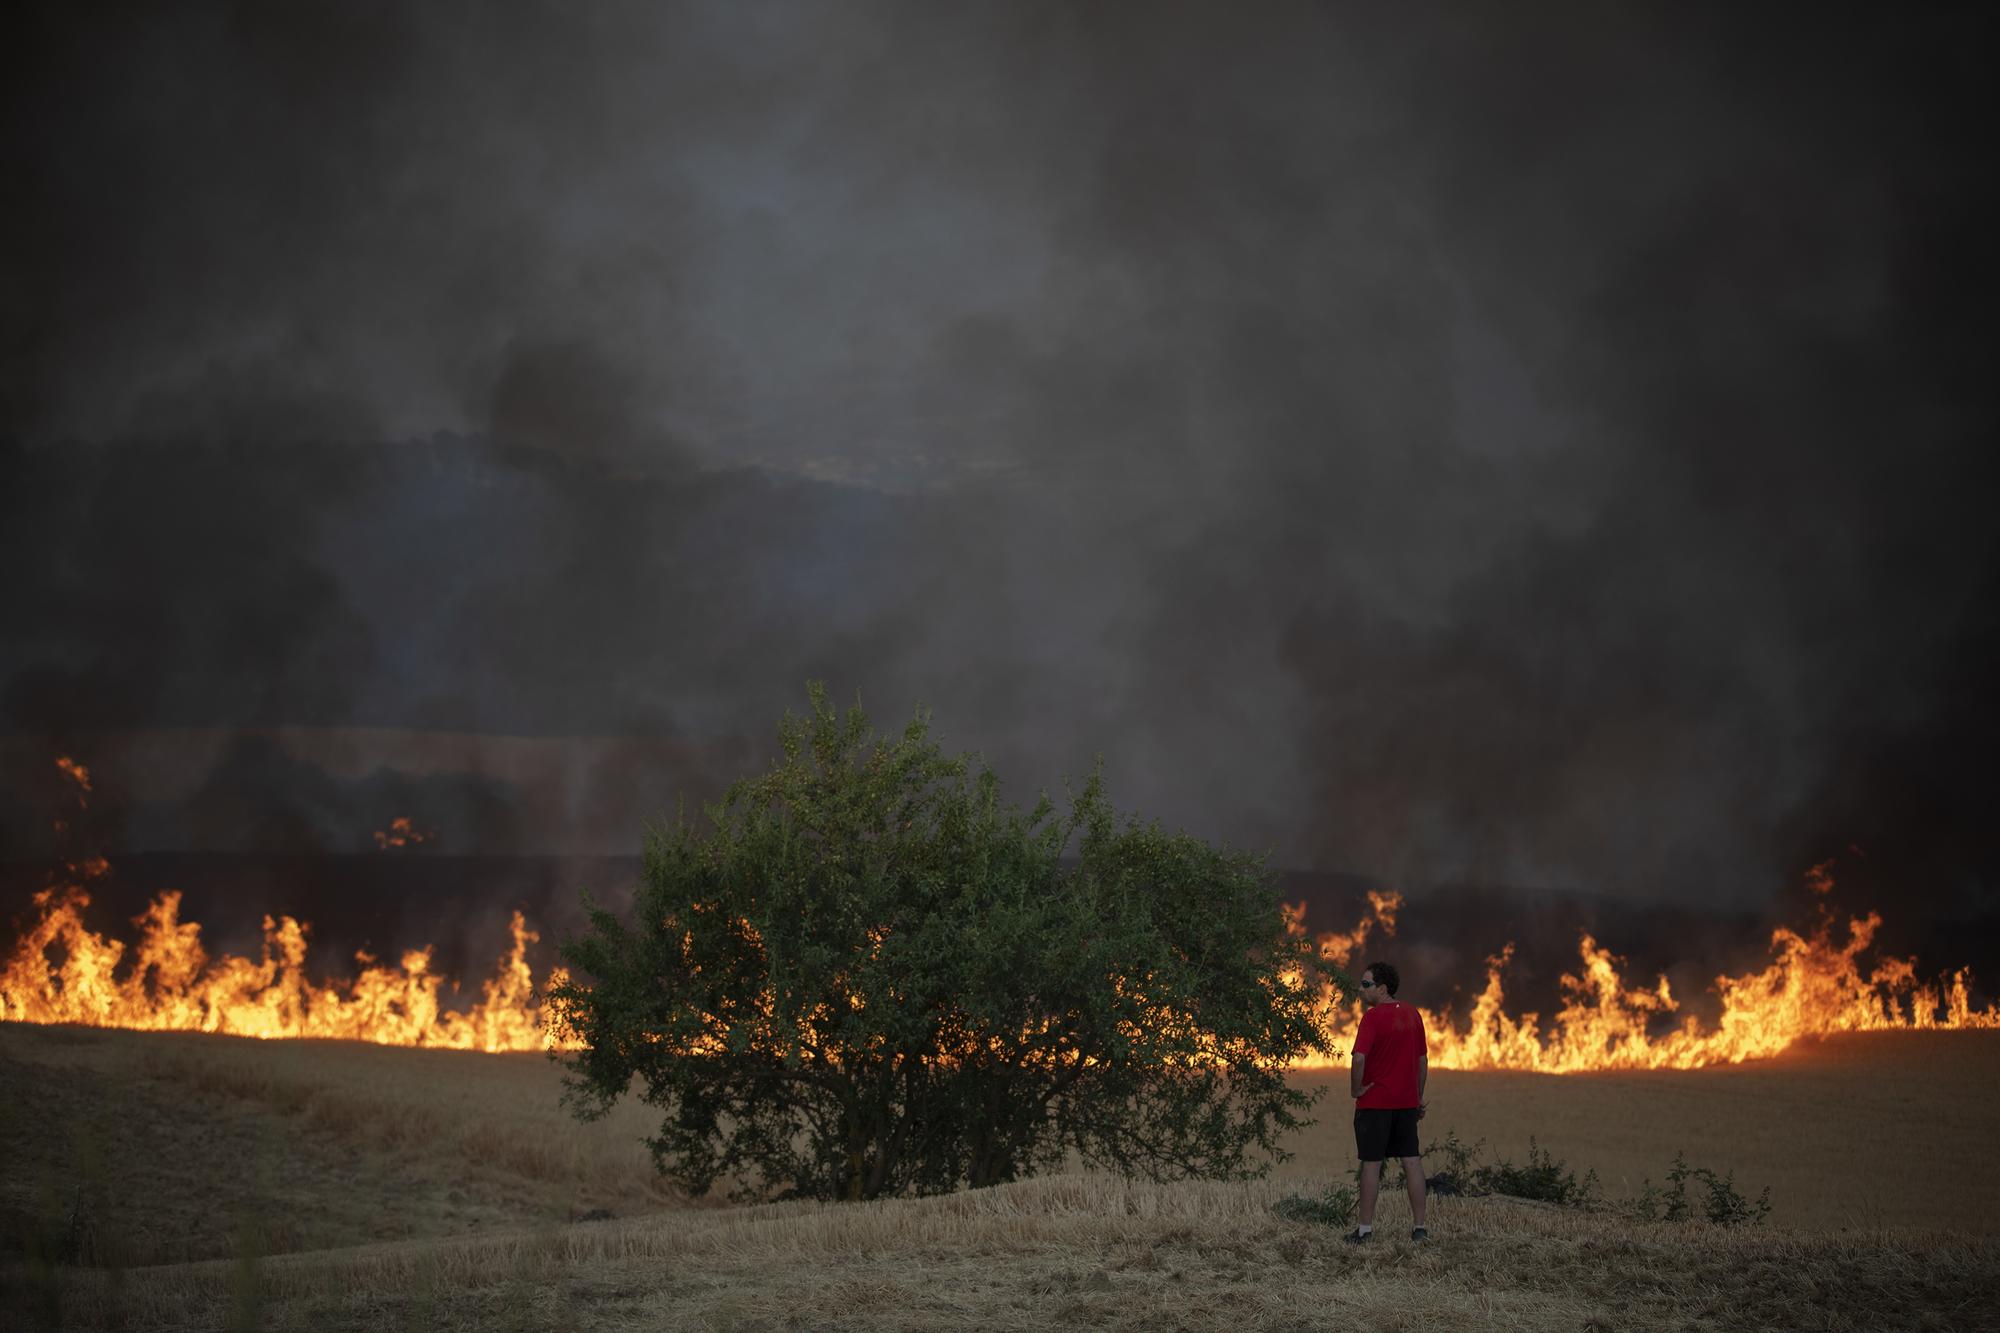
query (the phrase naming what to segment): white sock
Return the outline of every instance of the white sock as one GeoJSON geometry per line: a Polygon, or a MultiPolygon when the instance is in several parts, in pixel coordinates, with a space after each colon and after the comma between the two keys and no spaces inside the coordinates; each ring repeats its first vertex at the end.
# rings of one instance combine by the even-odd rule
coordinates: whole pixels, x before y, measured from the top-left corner
{"type": "Polygon", "coordinates": [[[1368,1235],[1372,1233],[1372,1224],[1364,1224],[1358,1224],[1357,1230],[1360,1235],[1368,1235]]]}

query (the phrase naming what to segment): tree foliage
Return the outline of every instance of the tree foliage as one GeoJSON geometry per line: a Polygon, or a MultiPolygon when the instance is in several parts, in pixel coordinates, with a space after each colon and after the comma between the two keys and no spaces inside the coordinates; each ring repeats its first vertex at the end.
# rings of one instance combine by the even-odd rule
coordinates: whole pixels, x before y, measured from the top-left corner
{"type": "Polygon", "coordinates": [[[873,734],[858,707],[841,714],[815,684],[809,713],[780,724],[782,756],[767,773],[737,783],[702,819],[653,828],[631,922],[593,907],[587,932],[562,949],[577,978],[551,992],[556,1013],[584,1043],[569,1067],[570,1103],[584,1117],[600,1115],[636,1084],[663,1117],[651,1147],[658,1169],[698,1194],[723,1181],[737,1197],[867,1198],[1002,1183],[1077,1154],[1086,1162],[1158,1178],[1257,1176],[1283,1155],[1276,1141],[1302,1124],[1313,1098],[1287,1085],[1285,1066],[1328,1042],[1316,1010],[1317,963],[1307,942],[1286,933],[1275,886],[1258,859],[1117,815],[1094,775],[1061,813],[1046,795],[1028,812],[1002,802],[992,771],[940,751],[921,713],[898,737],[873,734]]]}

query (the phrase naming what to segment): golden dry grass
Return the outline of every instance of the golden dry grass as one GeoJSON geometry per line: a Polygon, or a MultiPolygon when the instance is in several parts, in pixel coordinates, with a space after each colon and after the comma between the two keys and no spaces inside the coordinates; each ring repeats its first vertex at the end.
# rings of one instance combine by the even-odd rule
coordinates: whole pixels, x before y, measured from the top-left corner
{"type": "MultiPolygon", "coordinates": [[[[1463,1140],[1486,1138],[1490,1150],[1522,1162],[1531,1134],[1582,1173],[1594,1167],[1611,1195],[1636,1195],[1645,1177],[1658,1183],[1677,1149],[1714,1170],[1732,1170],[1750,1195],[1770,1185],[1776,1224],[1822,1230],[1938,1227],[2000,1233],[2000,1032],[1855,1033],[1802,1045],[1771,1061],[1690,1071],[1651,1071],[1559,1076],[1497,1072],[1436,1071],[1431,1076],[1426,1136],[1454,1128],[1463,1140]],[[1935,1163],[1947,1183],[1935,1191],[1920,1183],[1935,1163]]],[[[1307,1176],[1331,1174],[1352,1165],[1352,1138],[1345,1120],[1345,1075],[1336,1075],[1319,1124],[1291,1145],[1298,1156],[1284,1169],[1307,1176]]],[[[1324,1085],[1326,1074],[1300,1080],[1324,1085]]]]}
{"type": "Polygon", "coordinates": [[[1738,1233],[1609,1222],[1602,1216],[1491,1200],[1438,1200],[1435,1240],[1420,1247],[1389,1232],[1366,1248],[1347,1246],[1332,1231],[1284,1222],[1271,1213],[1276,1184],[1156,1186],[1068,1175],[938,1199],[845,1206],[796,1205],[659,1215],[641,1220],[292,1256],[247,1266],[221,1262],[128,1272],[115,1291],[105,1274],[82,1275],[63,1294],[75,1326],[126,1325],[162,1329],[216,1329],[239,1319],[272,1329],[997,1328],[1532,1328],[1979,1328],[2000,1305],[2000,1252],[1991,1240],[1919,1235],[1833,1238],[1778,1231],[1738,1233]]]}
{"type": "Polygon", "coordinates": [[[57,1206],[93,1170],[108,1188],[109,1230],[150,1214],[171,1217],[185,1263],[59,1270],[47,1281],[10,1262],[3,1309],[18,1326],[57,1316],[65,1328],[490,1329],[1095,1327],[1124,1328],[2000,1328],[2000,1238],[1995,1238],[1991,1094],[2000,1038],[1982,1033],[1840,1042],[1773,1066],[1701,1073],[1553,1079],[1437,1074],[1432,1125],[1493,1137],[1518,1160],[1529,1132],[1577,1166],[1596,1165],[1616,1195],[1620,1163],[1657,1177],[1676,1146],[1775,1194],[1774,1224],[1745,1231],[1642,1223],[1615,1209],[1581,1212],[1501,1199],[1435,1199],[1431,1243],[1410,1244],[1401,1197],[1385,1199],[1380,1240],[1351,1248],[1330,1230],[1281,1220],[1270,1207],[1286,1191],[1345,1177],[1351,1166],[1340,1102],[1297,1144],[1301,1155],[1270,1182],[1158,1186],[1078,1173],[941,1198],[860,1205],[691,1206],[656,1184],[643,1148],[644,1108],[628,1103],[608,1122],[579,1126],[554,1105],[559,1073],[539,1058],[0,1026],[5,1201],[21,1222],[45,1203],[25,1181],[55,1181],[57,1206]],[[1909,1132],[1963,1134],[1957,1153],[1879,1155],[1881,1115],[1907,1100],[1909,1132]],[[1875,1212],[1856,1211],[1854,1186],[1836,1183],[1798,1200],[1819,1172],[1881,1180],[1875,1212]],[[1932,1210],[1922,1168],[1943,1159],[1963,1198],[1932,1210]],[[609,1208],[613,1221],[571,1221],[586,1208],[609,1208]]]}
{"type": "Polygon", "coordinates": [[[656,1176],[641,1141],[649,1124],[643,1105],[630,1100],[603,1122],[580,1124],[559,1107],[560,1073],[543,1057],[393,1049],[353,1043],[291,1042],[8,1024],[0,1033],[0,1244],[12,1243],[34,1215],[74,1209],[80,1192],[101,1199],[100,1229],[131,1263],[207,1258],[234,1253],[246,1227],[266,1254],[558,1222],[598,1208],[620,1215],[686,1203],[656,1176]]]}

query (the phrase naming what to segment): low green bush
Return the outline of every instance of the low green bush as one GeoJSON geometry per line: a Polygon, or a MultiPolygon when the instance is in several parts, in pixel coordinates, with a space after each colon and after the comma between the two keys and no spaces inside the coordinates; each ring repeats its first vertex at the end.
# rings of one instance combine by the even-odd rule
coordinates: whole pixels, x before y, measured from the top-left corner
{"type": "MultiPolygon", "coordinates": [[[[1475,1159],[1484,1146],[1483,1138],[1469,1145],[1458,1138],[1455,1129],[1448,1129],[1442,1140],[1434,1140],[1429,1147],[1422,1149],[1427,1186],[1431,1194],[1444,1195],[1482,1193],[1475,1159]],[[1434,1155],[1440,1160],[1435,1166],[1430,1162],[1434,1155]]],[[[1399,1186],[1404,1173],[1398,1161],[1399,1186]]]]}
{"type": "MultiPolygon", "coordinates": [[[[1531,1137],[1525,1164],[1517,1165],[1504,1157],[1483,1165],[1477,1160],[1486,1147],[1483,1139],[1468,1144],[1451,1129],[1423,1150],[1428,1190],[1434,1195],[1505,1196],[1580,1208],[1598,1207],[1605,1203],[1598,1174],[1589,1169],[1580,1181],[1569,1167],[1531,1137]]],[[[1731,1226],[1762,1223],[1771,1211],[1768,1186],[1753,1201],[1734,1185],[1733,1172],[1721,1173],[1688,1163],[1683,1152],[1677,1152],[1663,1188],[1646,1179],[1639,1197],[1620,1203],[1643,1220],[1673,1222],[1704,1220],[1714,1225],[1731,1226]],[[1690,1183],[1701,1188],[1691,1195],[1690,1183]]],[[[1403,1169],[1397,1161],[1393,1181],[1385,1166],[1383,1189],[1387,1191],[1403,1188],[1403,1169]]]]}
{"type": "Polygon", "coordinates": [[[1357,1194],[1353,1188],[1337,1185],[1328,1187],[1317,1195],[1291,1194],[1279,1200],[1273,1210],[1289,1220],[1307,1224],[1344,1228],[1353,1218],[1357,1204],[1357,1194]]]}
{"type": "MultiPolygon", "coordinates": [[[[1452,1130],[1447,1130],[1445,1136],[1424,1150],[1427,1189],[1434,1195],[1500,1195],[1549,1202],[1564,1206],[1587,1207],[1602,1202],[1600,1183],[1594,1170],[1588,1171],[1580,1182],[1564,1162],[1539,1147],[1535,1138],[1530,1138],[1527,1162],[1519,1166],[1504,1157],[1486,1165],[1476,1163],[1486,1144],[1483,1139],[1467,1144],[1452,1130]],[[1427,1161],[1435,1155],[1440,1160],[1434,1168],[1427,1161]]],[[[1402,1188],[1405,1174],[1397,1161],[1395,1181],[1390,1180],[1385,1169],[1384,1189],[1402,1188]]]]}
{"type": "Polygon", "coordinates": [[[1696,1203],[1689,1198],[1688,1183],[1691,1179],[1704,1187],[1707,1198],[1700,1203],[1701,1215],[1712,1224],[1726,1226],[1762,1223],[1770,1212],[1768,1185],[1753,1203],[1734,1187],[1732,1171],[1719,1176],[1711,1168],[1689,1165],[1683,1152],[1677,1151],[1664,1188],[1655,1186],[1648,1178],[1643,1181],[1642,1192],[1634,1202],[1634,1209],[1641,1218],[1651,1221],[1684,1222],[1695,1217],[1696,1203]]]}
{"type": "Polygon", "coordinates": [[[1590,1169],[1580,1182],[1565,1163],[1540,1147],[1531,1135],[1526,1164],[1518,1166],[1504,1158],[1476,1172],[1482,1192],[1553,1203],[1563,1206],[1585,1207],[1602,1201],[1597,1173],[1590,1169]]]}

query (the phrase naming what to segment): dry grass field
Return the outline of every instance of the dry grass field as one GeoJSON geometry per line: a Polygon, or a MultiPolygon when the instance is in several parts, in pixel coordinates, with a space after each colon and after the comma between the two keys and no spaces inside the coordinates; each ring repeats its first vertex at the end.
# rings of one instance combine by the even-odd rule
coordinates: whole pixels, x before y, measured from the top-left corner
{"type": "Polygon", "coordinates": [[[628,1102],[606,1121],[581,1126],[556,1106],[559,1072],[541,1058],[0,1025],[0,1216],[6,1327],[356,1329],[1203,1328],[1359,1329],[2000,1328],[2000,1155],[1989,1101],[2000,1082],[2000,1033],[1843,1038],[1765,1065],[1690,1073],[1570,1077],[1437,1073],[1428,1127],[1480,1138],[1518,1162],[1530,1133],[1578,1170],[1595,1166],[1613,1200],[1660,1176],[1676,1148],[1774,1197],[1770,1223],[1742,1229],[1640,1222],[1614,1204],[1586,1212],[1500,1198],[1435,1199],[1432,1242],[1411,1244],[1401,1197],[1385,1201],[1380,1238],[1364,1248],[1272,1212],[1281,1195],[1346,1178],[1351,1166],[1342,1098],[1294,1146],[1299,1155],[1268,1182],[1157,1186],[1080,1173],[933,1199],[846,1206],[693,1204],[658,1185],[642,1145],[646,1108],[628,1102]],[[26,1235],[58,1236],[84,1264],[51,1268],[22,1260],[26,1235]]]}
{"type": "MultiPolygon", "coordinates": [[[[1769,1185],[1775,1225],[1818,1230],[1940,1227],[1991,1235],[2000,1232],[2000,1032],[1861,1033],[1802,1045],[1774,1060],[1712,1069],[1568,1075],[1441,1071],[1432,1074],[1425,1131],[1485,1139],[1489,1150],[1521,1162],[1531,1134],[1582,1173],[1595,1168],[1610,1196],[1636,1196],[1645,1177],[1659,1183],[1677,1148],[1695,1162],[1734,1174],[1751,1195],[1769,1185]],[[1931,1189],[1925,1177],[1940,1172],[1941,1188],[1931,1189]]],[[[1346,1087],[1345,1074],[1336,1076],[1319,1125],[1300,1139],[1286,1172],[1326,1174],[1349,1168],[1352,1143],[1338,1098],[1346,1087]]]]}

